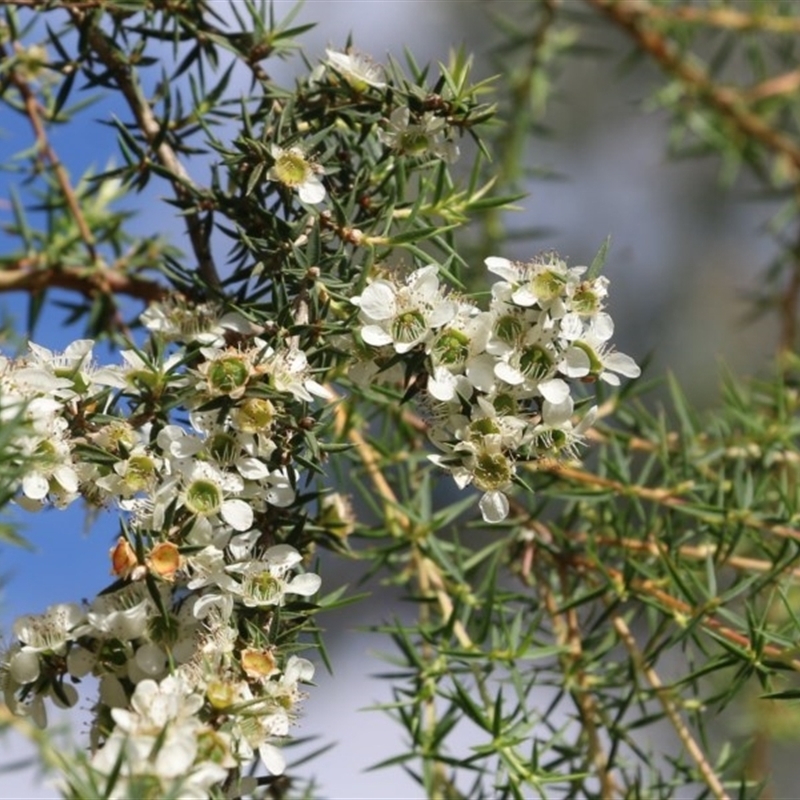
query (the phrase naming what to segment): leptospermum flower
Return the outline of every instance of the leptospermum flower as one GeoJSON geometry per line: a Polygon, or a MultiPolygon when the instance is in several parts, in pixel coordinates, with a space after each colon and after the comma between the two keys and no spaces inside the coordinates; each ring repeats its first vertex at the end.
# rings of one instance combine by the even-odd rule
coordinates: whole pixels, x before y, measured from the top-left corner
{"type": "Polygon", "coordinates": [[[378,138],[386,145],[401,154],[420,157],[427,155],[437,156],[449,164],[458,159],[459,149],[454,142],[446,137],[447,129],[446,122],[443,118],[435,116],[432,112],[426,112],[417,122],[412,122],[409,107],[399,107],[391,113],[386,129],[378,132],[378,138]]]}
{"type": "Polygon", "coordinates": [[[301,147],[294,146],[286,149],[273,144],[270,149],[274,164],[267,173],[268,179],[279,183],[297,192],[301,201],[310,204],[316,204],[322,202],[326,195],[326,190],[319,176],[324,173],[324,169],[319,165],[308,159],[301,147]]]}
{"type": "Polygon", "coordinates": [[[381,89],[386,87],[385,73],[383,67],[372,60],[369,56],[350,47],[346,53],[329,49],[326,50],[326,64],[338,73],[357,93],[363,93],[370,87],[381,89]]]}
{"type": "Polygon", "coordinates": [[[237,531],[245,531],[251,529],[253,522],[253,510],[247,502],[235,496],[244,490],[244,481],[238,474],[223,472],[207,462],[197,461],[188,463],[182,470],[183,489],[180,496],[180,503],[200,522],[214,522],[218,517],[237,531]]]}
{"type": "Polygon", "coordinates": [[[361,295],[351,298],[351,302],[361,309],[360,319],[365,323],[360,332],[364,343],[377,347],[391,344],[397,353],[405,353],[431,338],[433,332],[450,322],[458,312],[458,304],[447,298],[439,285],[437,265],[429,265],[412,273],[403,284],[387,279],[378,279],[368,286],[361,295]]]}
{"type": "Polygon", "coordinates": [[[302,557],[298,551],[289,545],[281,544],[269,548],[260,559],[232,565],[227,568],[228,573],[241,576],[241,582],[236,592],[240,597],[245,606],[256,607],[282,605],[286,594],[296,594],[306,597],[316,594],[321,584],[321,580],[318,575],[311,573],[296,574],[291,580],[286,580],[286,573],[302,561],[302,557]]]}

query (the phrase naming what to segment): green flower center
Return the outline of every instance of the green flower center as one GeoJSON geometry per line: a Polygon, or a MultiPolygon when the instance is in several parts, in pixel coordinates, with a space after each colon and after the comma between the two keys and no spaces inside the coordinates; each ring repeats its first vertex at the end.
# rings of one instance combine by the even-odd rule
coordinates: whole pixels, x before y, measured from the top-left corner
{"type": "Polygon", "coordinates": [[[429,137],[425,132],[411,129],[398,134],[398,149],[402,152],[414,156],[423,155],[429,148],[429,137]]]}
{"type": "Polygon", "coordinates": [[[278,602],[282,594],[282,583],[267,570],[266,570],[252,577],[247,588],[250,595],[261,604],[273,604],[278,602]]]}
{"type": "Polygon", "coordinates": [[[275,417],[275,409],[271,401],[261,398],[248,398],[234,412],[239,430],[250,433],[262,432],[269,429],[275,417]]]}
{"type": "Polygon", "coordinates": [[[39,442],[34,450],[34,454],[37,461],[45,465],[51,465],[56,463],[60,460],[55,445],[50,441],[45,439],[39,442]]]}
{"type": "Polygon", "coordinates": [[[491,417],[483,417],[485,418],[478,419],[470,423],[469,428],[471,435],[475,437],[480,437],[488,435],[500,434],[500,428],[491,417]]]}
{"type": "Polygon", "coordinates": [[[510,314],[499,318],[495,324],[495,335],[502,341],[507,344],[512,344],[516,342],[523,333],[524,327],[522,319],[517,315],[510,314]]]}
{"type": "Polygon", "coordinates": [[[311,176],[311,168],[304,156],[296,152],[288,151],[284,151],[277,159],[275,165],[275,174],[280,182],[289,187],[294,187],[302,185],[311,176]]]}
{"type": "Polygon", "coordinates": [[[214,459],[221,464],[226,465],[232,464],[238,454],[239,450],[237,440],[231,434],[225,433],[218,433],[210,440],[209,450],[214,459]]]}
{"type": "Polygon", "coordinates": [[[491,453],[483,452],[476,457],[476,463],[473,470],[473,480],[476,487],[484,491],[490,491],[500,489],[510,482],[512,475],[511,466],[508,459],[500,453],[491,453]]]}
{"type": "Polygon", "coordinates": [[[548,353],[541,347],[537,345],[533,345],[523,351],[520,357],[520,369],[526,376],[540,376],[547,373],[552,363],[552,360],[548,353]]]}
{"type": "Polygon", "coordinates": [[[513,396],[508,394],[498,394],[493,401],[493,405],[498,414],[503,415],[516,415],[517,411],[517,402],[513,396]]]}
{"type": "Polygon", "coordinates": [[[218,360],[211,365],[208,371],[208,382],[213,389],[221,393],[230,393],[246,385],[250,374],[248,367],[240,357],[227,357],[218,360]]]}
{"type": "Polygon", "coordinates": [[[438,363],[454,366],[464,363],[469,355],[469,337],[460,331],[449,329],[444,332],[437,340],[433,348],[433,352],[435,359],[438,363]]]}
{"type": "Polygon", "coordinates": [[[217,513],[221,508],[223,500],[221,489],[211,480],[199,479],[192,482],[187,489],[185,504],[191,513],[201,516],[205,516],[217,513]]]}
{"type": "Polygon", "coordinates": [[[546,301],[550,301],[556,298],[562,293],[565,283],[564,277],[560,274],[551,270],[545,270],[535,276],[531,282],[534,294],[541,300],[546,301]]]}
{"type": "Polygon", "coordinates": [[[581,285],[576,291],[572,299],[572,309],[577,313],[584,316],[590,316],[595,313],[600,309],[600,300],[594,291],[589,287],[585,285],[581,285]]]}
{"type": "Polygon", "coordinates": [[[197,738],[198,754],[197,752],[196,761],[209,761],[213,763],[220,764],[225,760],[228,754],[228,750],[223,739],[216,732],[208,730],[201,733],[197,738]]]}
{"type": "Polygon", "coordinates": [[[423,316],[419,311],[414,310],[404,312],[397,316],[392,323],[392,335],[394,340],[399,343],[412,343],[422,338],[427,330],[427,326],[423,316]]]}
{"type": "Polygon", "coordinates": [[[155,471],[155,463],[151,457],[144,455],[138,455],[129,459],[125,476],[125,482],[132,490],[144,490],[148,486],[155,471]]]}

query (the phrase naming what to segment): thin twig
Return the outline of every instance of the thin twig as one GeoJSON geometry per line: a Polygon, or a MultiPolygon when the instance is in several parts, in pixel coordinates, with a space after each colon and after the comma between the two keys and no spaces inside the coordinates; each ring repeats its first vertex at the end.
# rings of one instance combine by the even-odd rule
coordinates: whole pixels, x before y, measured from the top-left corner
{"type": "MultiPolygon", "coordinates": [[[[567,649],[559,658],[564,674],[572,676],[572,682],[575,688],[570,689],[570,694],[580,714],[582,729],[586,736],[588,747],[588,757],[595,770],[599,780],[602,800],[608,800],[623,793],[609,769],[608,758],[601,743],[597,727],[598,708],[595,697],[589,690],[588,676],[582,666],[583,652],[577,612],[574,607],[564,612],[560,612],[547,577],[537,570],[536,588],[544,602],[544,606],[552,623],[557,643],[567,649]]],[[[567,577],[562,565],[559,572],[563,595],[567,590],[567,577]]]]}
{"type": "MultiPolygon", "coordinates": [[[[40,156],[54,174],[67,207],[77,226],[82,240],[87,250],[90,262],[95,262],[97,258],[94,236],[87,223],[66,169],[50,143],[42,117],[42,108],[28,81],[23,78],[17,69],[11,69],[9,78],[11,83],[18,91],[22,99],[26,114],[33,130],[36,141],[36,146],[40,156]]],[[[0,44],[0,61],[9,57],[5,48],[0,44]]]]}
{"type": "Polygon", "coordinates": [[[613,0],[584,0],[605,15],[634,39],[642,51],[649,54],[663,69],[678,79],[691,91],[702,96],[719,112],[749,138],[759,142],[768,149],[785,157],[800,171],[800,146],[790,137],[772,127],[759,116],[748,109],[745,96],[734,88],[720,86],[710,79],[704,69],[694,64],[677,52],[666,37],[654,29],[643,24],[653,15],[654,6],[641,0],[634,2],[617,2],[613,0]]]}
{"type": "Polygon", "coordinates": [[[646,663],[626,622],[616,614],[613,618],[613,625],[620,639],[629,652],[637,670],[648,681],[684,747],[697,766],[708,788],[717,800],[729,800],[729,796],[726,792],[718,776],[708,761],[704,753],[692,735],[682,718],[672,698],[670,689],[664,686],[655,670],[646,663]]]}
{"type": "MultiPolygon", "coordinates": [[[[660,581],[632,578],[628,578],[620,571],[605,563],[599,564],[591,559],[572,553],[571,560],[576,567],[588,572],[600,572],[622,591],[645,596],[658,603],[674,615],[683,617],[688,621],[697,619],[702,626],[715,635],[755,655],[756,651],[750,638],[746,635],[721,623],[712,613],[715,603],[713,599],[704,604],[703,608],[696,608],[662,590],[660,581]]],[[[800,659],[791,657],[792,649],[784,650],[773,645],[763,644],[760,651],[766,656],[779,661],[793,671],[800,672],[800,659]]]]}
{"type": "MultiPolygon", "coordinates": [[[[608,547],[618,547],[628,551],[637,552],[647,552],[655,556],[661,555],[662,551],[657,542],[651,538],[643,540],[599,535],[582,532],[570,532],[566,535],[570,542],[592,542],[608,547]]],[[[767,560],[727,554],[721,564],[742,571],[764,573],[774,570],[775,566],[774,562],[767,560]]],[[[712,544],[703,545],[680,545],[677,550],[681,557],[693,560],[705,561],[709,557],[714,558],[719,550],[719,546],[712,544]]],[[[800,568],[788,568],[780,574],[800,578],[800,568]]]]}
{"type": "Polygon", "coordinates": [[[740,31],[745,30],[761,30],[775,33],[800,34],[800,21],[797,17],[774,14],[750,13],[732,8],[679,5],[674,7],[658,6],[647,6],[647,14],[651,19],[696,24],[740,31]]]}
{"type": "Polygon", "coordinates": [[[43,266],[38,259],[23,258],[15,261],[0,260],[0,292],[23,291],[33,294],[51,287],[55,287],[74,291],[91,298],[99,294],[116,295],[123,295],[151,302],[158,302],[174,292],[154,282],[129,276],[113,268],[99,270],[92,268],[80,268],[64,265],[53,265],[43,266]]]}
{"type": "MultiPolygon", "coordinates": [[[[675,487],[655,488],[622,483],[554,460],[533,462],[527,465],[531,470],[553,474],[569,482],[586,485],[611,491],[621,496],[633,497],[673,508],[691,508],[691,503],[680,496],[696,487],[691,481],[675,487]]],[[[723,509],[718,512],[711,512],[702,516],[706,521],[730,524],[738,524],[783,538],[800,541],[800,531],[788,525],[775,525],[764,521],[747,511],[739,511],[727,517],[723,509]]]]}
{"type": "MultiPolygon", "coordinates": [[[[88,15],[80,10],[70,7],[70,13],[77,28],[86,32],[87,40],[99,58],[114,77],[120,90],[131,110],[141,131],[148,143],[155,146],[155,152],[161,164],[172,176],[171,182],[178,201],[189,203],[197,189],[173,148],[161,134],[161,127],[142,91],[137,80],[135,71],[108,39],[106,35],[88,15]]],[[[198,265],[198,272],[209,287],[219,288],[220,281],[209,246],[209,227],[196,211],[188,211],[185,215],[187,230],[198,265]]]]}

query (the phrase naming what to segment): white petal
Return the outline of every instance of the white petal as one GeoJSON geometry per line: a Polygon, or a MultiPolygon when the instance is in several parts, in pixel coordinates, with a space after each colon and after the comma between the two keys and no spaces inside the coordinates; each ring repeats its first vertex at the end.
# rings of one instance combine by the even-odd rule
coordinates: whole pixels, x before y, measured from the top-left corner
{"type": "Polygon", "coordinates": [[[302,557],[295,547],[285,544],[280,544],[269,548],[265,554],[263,560],[272,566],[281,567],[287,569],[302,561],[302,557]]]}
{"type": "Polygon", "coordinates": [[[242,457],[236,463],[236,467],[238,471],[245,479],[252,480],[259,480],[265,477],[269,474],[269,469],[260,459],[252,457],[242,457]]]}
{"type": "Polygon", "coordinates": [[[615,374],[609,371],[603,371],[599,376],[601,380],[610,385],[615,386],[620,386],[621,384],[620,378],[615,374]]]}
{"type": "Polygon", "coordinates": [[[272,745],[265,742],[260,745],[258,749],[263,763],[269,772],[274,775],[282,775],[286,766],[285,758],[279,749],[272,745]]]}
{"type": "Polygon", "coordinates": [[[222,505],[221,512],[222,519],[239,532],[249,530],[253,524],[253,513],[252,509],[245,501],[238,499],[233,499],[225,501],[222,505]]]}
{"type": "Polygon", "coordinates": [[[564,359],[559,368],[561,372],[569,377],[582,377],[589,374],[591,367],[591,363],[588,356],[584,350],[578,347],[571,347],[565,354],[564,359]]]}
{"type": "Polygon", "coordinates": [[[540,393],[545,400],[553,404],[560,404],[569,396],[570,392],[568,384],[564,381],[557,378],[538,383],[538,388],[540,393]]]}
{"type": "Polygon", "coordinates": [[[440,366],[435,368],[433,374],[429,379],[427,385],[427,389],[430,395],[441,402],[448,402],[454,399],[456,394],[456,377],[445,368],[440,366]]]}
{"type": "Polygon", "coordinates": [[[149,643],[142,646],[136,651],[135,658],[136,663],[143,673],[149,676],[155,676],[161,674],[164,670],[167,664],[167,660],[166,655],[162,649],[155,644],[149,643]]]}
{"type": "Polygon", "coordinates": [[[439,327],[448,323],[457,315],[458,307],[456,303],[448,301],[440,301],[434,308],[428,319],[428,323],[430,327],[439,327]]]}
{"type": "Polygon", "coordinates": [[[515,304],[522,307],[530,307],[534,305],[538,302],[538,298],[530,289],[527,285],[523,285],[512,293],[512,299],[515,304]]]}
{"type": "Polygon", "coordinates": [[[505,258],[497,257],[489,257],[485,259],[484,263],[488,270],[494,274],[513,282],[517,280],[519,276],[516,269],[514,269],[512,262],[505,258]]]}
{"type": "Polygon", "coordinates": [[[307,682],[313,680],[315,669],[314,664],[306,659],[291,655],[288,660],[284,672],[283,682],[296,683],[300,681],[307,682]]]}
{"type": "Polygon", "coordinates": [[[603,342],[608,340],[612,337],[614,330],[614,326],[613,319],[606,313],[600,313],[592,319],[590,326],[590,335],[599,342],[603,342]]]}
{"type": "Polygon", "coordinates": [[[363,314],[367,315],[370,319],[378,321],[390,319],[396,315],[396,293],[393,285],[386,281],[378,280],[369,285],[361,296],[359,305],[363,314]]]}
{"type": "Polygon", "coordinates": [[[560,321],[560,335],[565,339],[572,341],[579,339],[583,336],[583,322],[578,314],[571,312],[564,315],[560,321]]]}
{"type": "Polygon", "coordinates": [[[481,499],[479,505],[484,521],[490,523],[494,523],[502,521],[508,516],[509,510],[509,503],[507,498],[501,491],[491,491],[485,493],[481,499]]]}
{"type": "Polygon", "coordinates": [[[279,508],[286,507],[293,503],[296,495],[294,490],[288,485],[284,486],[273,486],[266,492],[265,497],[268,503],[279,508]]]}
{"type": "Polygon", "coordinates": [[[505,361],[498,361],[494,367],[494,373],[497,378],[511,385],[518,385],[523,383],[525,379],[523,374],[517,369],[513,367],[505,361]]]}
{"type": "Polygon", "coordinates": [[[321,579],[318,575],[311,573],[305,573],[296,576],[290,581],[286,588],[285,592],[296,594],[303,596],[310,596],[316,593],[319,589],[321,585],[321,579]]]}
{"type": "Polygon", "coordinates": [[[542,411],[543,420],[546,425],[553,426],[561,426],[569,421],[573,413],[574,407],[572,398],[568,395],[562,403],[551,403],[546,400],[543,404],[542,411]]]}
{"type": "Polygon", "coordinates": [[[16,653],[10,660],[9,667],[9,674],[18,684],[23,685],[34,682],[40,676],[40,661],[37,653],[24,650],[16,653]]]}
{"type": "Polygon", "coordinates": [[[41,500],[45,498],[49,491],[49,482],[44,476],[38,473],[32,473],[27,475],[23,478],[22,485],[23,492],[26,497],[36,500],[41,500]]]}
{"type": "Polygon", "coordinates": [[[489,393],[493,390],[495,384],[494,367],[495,361],[490,355],[483,355],[470,360],[467,366],[466,373],[467,377],[472,385],[481,391],[489,393]]]}
{"type": "Polygon", "coordinates": [[[416,295],[421,295],[428,299],[437,293],[439,286],[438,267],[435,265],[429,265],[413,272],[409,278],[408,285],[416,295]]]}
{"type": "Polygon", "coordinates": [[[603,359],[603,364],[605,368],[630,378],[638,378],[641,374],[641,370],[631,357],[622,353],[612,353],[603,359]]]}
{"type": "Polygon", "coordinates": [[[392,344],[393,340],[391,335],[378,325],[366,325],[361,331],[361,337],[365,343],[377,347],[392,344]]]}
{"type": "Polygon", "coordinates": [[[54,470],[54,476],[63,489],[68,492],[77,492],[79,483],[77,475],[72,467],[61,465],[54,470]]]}
{"type": "Polygon", "coordinates": [[[298,194],[301,201],[310,204],[316,204],[321,202],[325,199],[326,191],[320,180],[315,177],[311,177],[298,187],[298,194]]]}

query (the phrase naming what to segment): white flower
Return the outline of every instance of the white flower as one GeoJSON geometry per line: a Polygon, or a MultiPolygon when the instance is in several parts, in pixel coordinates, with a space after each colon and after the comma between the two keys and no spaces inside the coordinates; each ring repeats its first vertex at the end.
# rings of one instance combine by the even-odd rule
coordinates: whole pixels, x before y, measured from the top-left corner
{"type": "Polygon", "coordinates": [[[247,502],[236,497],[228,497],[232,494],[237,495],[243,491],[245,485],[240,475],[221,471],[208,462],[196,461],[181,467],[183,488],[178,502],[197,518],[220,518],[236,531],[248,531],[253,525],[253,510],[247,502]]]}
{"type": "Polygon", "coordinates": [[[183,344],[197,343],[220,346],[224,345],[226,333],[233,333],[245,336],[257,333],[263,330],[236,312],[223,313],[219,307],[211,303],[190,304],[183,300],[172,297],[168,299],[151,305],[140,315],[140,320],[147,329],[168,341],[177,341],[183,344]]]}
{"type": "Polygon", "coordinates": [[[479,504],[484,520],[490,523],[496,523],[506,518],[509,512],[509,503],[504,491],[510,488],[515,471],[514,461],[502,450],[502,437],[496,433],[458,443],[449,456],[432,455],[427,458],[434,463],[450,471],[459,488],[464,488],[471,483],[484,492],[479,504]]]}
{"type": "Polygon", "coordinates": [[[23,442],[23,451],[33,458],[22,481],[22,490],[24,497],[33,502],[27,504],[22,498],[20,504],[31,510],[40,507],[49,494],[55,504],[62,507],[78,497],[79,479],[73,460],[68,424],[61,416],[51,420],[49,433],[39,438],[29,438],[23,442]]]}
{"type": "Polygon", "coordinates": [[[528,263],[513,262],[505,258],[491,256],[484,261],[489,271],[504,278],[510,293],[510,300],[515,304],[525,308],[536,306],[550,312],[551,318],[560,318],[565,312],[565,299],[572,286],[577,284],[581,275],[586,271],[585,267],[568,268],[565,262],[552,253],[544,253],[528,263]]]}
{"type": "MultiPolygon", "coordinates": [[[[93,636],[105,639],[116,639],[127,641],[139,638],[145,634],[150,620],[159,613],[157,607],[144,582],[128,583],[116,591],[98,595],[91,604],[87,616],[87,622],[76,630],[75,636],[93,636]]],[[[166,605],[168,589],[161,584],[159,588],[162,593],[162,600],[166,605]]]]}
{"type": "Polygon", "coordinates": [[[201,723],[197,715],[204,703],[203,696],[196,694],[179,675],[171,675],[158,683],[147,678],[138,684],[130,702],[130,708],[112,707],[111,713],[116,726],[102,747],[92,758],[92,766],[103,775],[112,775],[119,769],[113,790],[108,796],[118,798],[138,795],[138,786],[148,786],[150,792],[155,789],[154,782],[160,786],[159,796],[178,796],[190,800],[208,797],[209,789],[227,779],[228,769],[206,759],[199,746],[209,736],[219,739],[226,753],[230,750],[229,740],[201,723]]]}
{"type": "Polygon", "coordinates": [[[350,48],[347,53],[326,49],[326,64],[340,74],[355,91],[362,93],[370,87],[381,89],[386,87],[385,73],[382,66],[375,64],[369,56],[350,48]]]}
{"type": "Polygon", "coordinates": [[[266,174],[268,179],[279,183],[291,189],[296,190],[301,201],[305,203],[314,204],[320,203],[325,199],[326,191],[319,175],[324,173],[323,168],[307,158],[302,149],[296,146],[285,149],[276,145],[272,145],[270,151],[275,163],[266,174]]]}
{"type": "Polygon", "coordinates": [[[559,365],[559,371],[567,377],[577,378],[594,377],[614,386],[620,385],[619,374],[629,378],[638,378],[642,371],[630,356],[614,351],[606,342],[589,333],[584,339],[575,341],[565,353],[562,361],[559,365]]]}
{"type": "Polygon", "coordinates": [[[86,615],[79,605],[70,603],[53,605],[42,615],[26,615],[17,619],[13,627],[14,634],[23,646],[24,651],[49,653],[65,655],[67,643],[76,637],[75,630],[85,619],[86,615]]]}
{"type": "Polygon", "coordinates": [[[307,357],[304,351],[295,347],[275,351],[271,348],[264,345],[260,353],[263,362],[258,366],[258,371],[267,374],[273,387],[278,391],[291,393],[296,399],[311,402],[314,396],[330,399],[329,391],[311,378],[307,357]]]}
{"type": "Polygon", "coordinates": [[[365,324],[360,333],[365,343],[377,347],[392,344],[397,353],[406,353],[422,342],[429,340],[434,330],[442,327],[454,318],[458,310],[458,304],[447,299],[439,287],[438,268],[434,264],[412,272],[403,286],[384,279],[378,279],[368,286],[362,295],[351,298],[351,302],[361,309],[360,317],[365,324]]]}
{"type": "Polygon", "coordinates": [[[286,579],[286,573],[302,561],[302,557],[298,551],[289,545],[281,544],[269,548],[261,559],[232,565],[227,568],[228,572],[241,575],[241,583],[235,592],[240,595],[245,606],[256,607],[282,605],[285,594],[296,594],[307,597],[317,593],[322,581],[317,574],[305,573],[293,577],[290,581],[286,579]]]}
{"type": "Polygon", "coordinates": [[[434,155],[449,163],[453,163],[458,158],[459,149],[452,140],[445,138],[447,128],[445,119],[436,116],[431,112],[426,112],[418,122],[410,122],[410,111],[408,107],[399,107],[392,112],[385,131],[380,129],[377,136],[384,144],[401,154],[412,156],[434,155]]]}
{"type": "Polygon", "coordinates": [[[30,355],[25,366],[17,370],[17,379],[31,387],[36,386],[39,390],[63,399],[86,393],[90,389],[95,368],[92,363],[93,340],[77,340],[71,344],[60,354],[29,341],[30,355]]]}

